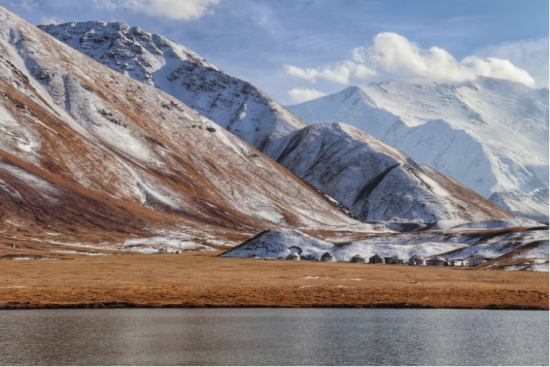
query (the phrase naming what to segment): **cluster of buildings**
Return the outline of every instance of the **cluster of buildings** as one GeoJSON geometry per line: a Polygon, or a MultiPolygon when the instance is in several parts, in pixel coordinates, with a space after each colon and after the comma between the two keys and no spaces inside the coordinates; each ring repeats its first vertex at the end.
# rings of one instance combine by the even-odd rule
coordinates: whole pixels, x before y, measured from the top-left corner
{"type": "MultiPolygon", "coordinates": [[[[465,266],[469,267],[478,265],[489,260],[479,255],[473,255],[463,259],[458,259],[450,260],[446,259],[441,256],[435,256],[427,258],[420,255],[414,255],[408,259],[399,258],[397,255],[386,257],[376,254],[367,259],[363,255],[357,254],[351,258],[350,262],[355,263],[386,264],[406,265],[405,264],[416,266],[420,265],[435,266],[444,266],[461,267],[465,266]]],[[[334,256],[329,252],[326,252],[321,256],[320,261],[329,262],[335,262],[336,260],[334,256]]],[[[296,252],[293,252],[287,256],[286,260],[300,260],[301,258],[300,254],[296,252]]]]}

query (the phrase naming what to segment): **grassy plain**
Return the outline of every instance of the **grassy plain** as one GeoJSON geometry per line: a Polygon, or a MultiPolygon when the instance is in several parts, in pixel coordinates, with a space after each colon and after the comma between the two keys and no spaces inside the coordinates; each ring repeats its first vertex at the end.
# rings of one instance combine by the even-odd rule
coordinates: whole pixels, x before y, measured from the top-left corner
{"type": "Polygon", "coordinates": [[[108,256],[63,255],[60,260],[0,260],[0,308],[125,307],[412,307],[549,309],[549,282],[548,273],[521,271],[479,270],[459,268],[394,265],[384,265],[228,258],[216,257],[221,252],[189,252],[177,255],[150,255],[113,252],[108,256]]]}

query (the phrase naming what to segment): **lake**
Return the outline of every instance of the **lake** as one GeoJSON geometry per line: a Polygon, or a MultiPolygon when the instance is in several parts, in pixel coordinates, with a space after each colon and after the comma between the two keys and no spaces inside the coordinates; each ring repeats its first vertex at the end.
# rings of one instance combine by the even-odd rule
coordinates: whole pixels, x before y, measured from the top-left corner
{"type": "Polygon", "coordinates": [[[549,313],[545,311],[370,309],[105,309],[101,310],[24,310],[0,311],[0,364],[35,365],[238,365],[549,365],[549,313]]]}

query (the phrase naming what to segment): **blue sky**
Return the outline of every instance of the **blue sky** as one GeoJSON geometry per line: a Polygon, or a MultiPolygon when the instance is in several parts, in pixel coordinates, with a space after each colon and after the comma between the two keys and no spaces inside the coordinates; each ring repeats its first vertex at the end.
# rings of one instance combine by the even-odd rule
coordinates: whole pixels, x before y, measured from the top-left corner
{"type": "Polygon", "coordinates": [[[283,1],[219,0],[0,0],[0,4],[34,24],[88,20],[121,21],[170,38],[193,50],[229,74],[249,81],[283,104],[291,104],[324,94],[337,92],[348,85],[361,84],[392,78],[416,78],[447,82],[458,82],[470,79],[476,75],[485,75],[518,81],[534,87],[548,87],[548,22],[549,6],[547,0],[511,1],[507,0],[445,1],[417,0],[354,1],[304,0],[283,1]]]}

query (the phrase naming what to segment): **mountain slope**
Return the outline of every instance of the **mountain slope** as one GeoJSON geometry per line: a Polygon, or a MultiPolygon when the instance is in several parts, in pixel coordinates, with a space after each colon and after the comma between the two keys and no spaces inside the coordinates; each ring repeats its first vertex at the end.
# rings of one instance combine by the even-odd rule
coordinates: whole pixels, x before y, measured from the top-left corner
{"type": "MultiPolygon", "coordinates": [[[[317,145],[308,141],[297,142],[307,135],[306,131],[312,131],[303,123],[279,105],[272,103],[274,109],[250,108],[249,97],[256,101],[268,98],[255,88],[247,90],[236,89],[227,85],[243,85],[248,83],[228,76],[191,51],[160,36],[147,33],[138,28],[119,23],[86,22],[44,26],[40,28],[69,45],[115,70],[157,87],[183,101],[236,134],[252,142],[270,157],[277,160],[292,172],[322,191],[327,190],[358,212],[362,220],[396,220],[432,222],[438,220],[459,221],[455,224],[476,220],[504,219],[511,216],[488,202],[476,200],[477,207],[471,214],[467,213],[468,204],[457,208],[448,208],[449,202],[437,193],[428,193],[420,187],[422,180],[410,181],[410,175],[406,174],[395,176],[400,169],[391,174],[392,180],[383,180],[377,191],[390,190],[397,186],[402,190],[411,190],[420,196],[401,193],[393,197],[393,201],[385,209],[379,208],[369,214],[367,194],[350,199],[349,195],[357,195],[359,186],[363,187],[379,173],[376,167],[386,167],[387,162],[394,162],[394,158],[385,154],[391,150],[388,146],[385,151],[371,157],[373,161],[354,170],[366,170],[342,180],[338,175],[327,174],[325,165],[311,167],[307,173],[301,169],[305,162],[330,154],[346,156],[354,160],[358,158],[343,145],[317,145]],[[262,116],[251,126],[244,123],[250,114],[242,114],[241,128],[235,131],[235,125],[227,122],[226,117],[240,111],[234,101],[241,101],[245,98],[249,111],[263,111],[262,116]],[[305,150],[293,163],[280,157],[282,146],[288,143],[290,138],[294,144],[300,144],[305,150]],[[229,90],[231,103],[218,103],[220,96],[228,96],[229,90]],[[262,136],[260,140],[248,139],[251,135],[262,136]],[[173,78],[174,70],[178,70],[178,78],[173,78]]],[[[472,192],[453,183],[451,190],[455,196],[465,195],[459,203],[466,203],[472,192]]],[[[354,144],[361,146],[371,138],[361,137],[354,144]]],[[[343,140],[356,139],[356,134],[336,137],[343,140]]]]}
{"type": "Polygon", "coordinates": [[[476,81],[453,85],[422,81],[390,81],[355,87],[350,87],[338,93],[286,108],[309,123],[344,122],[360,129],[378,138],[463,184],[485,197],[500,191],[523,193],[548,185],[548,89],[533,89],[518,83],[490,78],[481,77],[476,81]]]}
{"type": "Polygon", "coordinates": [[[269,155],[275,157],[277,161],[300,177],[350,208],[363,220],[376,221],[417,221],[424,222],[447,221],[466,222],[510,218],[514,216],[456,182],[356,128],[340,123],[313,125],[271,142],[267,149],[269,155]]]}
{"type": "Polygon", "coordinates": [[[38,27],[63,42],[107,66],[146,84],[152,85],[175,97],[260,150],[271,137],[276,137],[306,126],[306,124],[251,84],[228,75],[190,50],[160,35],[148,33],[137,27],[131,27],[123,23],[81,22],[38,27]]]}
{"type": "Polygon", "coordinates": [[[158,233],[170,228],[193,237],[194,231],[208,234],[240,231],[248,233],[276,226],[359,226],[369,228],[346,216],[324,197],[248,144],[169,95],[115,72],[56,40],[8,11],[0,7],[0,207],[0,217],[20,228],[23,222],[45,226],[76,227],[75,223],[94,228],[132,233],[158,233]]]}
{"type": "Polygon", "coordinates": [[[536,189],[526,194],[504,193],[495,193],[488,199],[492,202],[514,214],[524,216],[533,219],[548,222],[549,215],[548,211],[549,203],[549,191],[547,187],[542,189],[536,189]]]}

